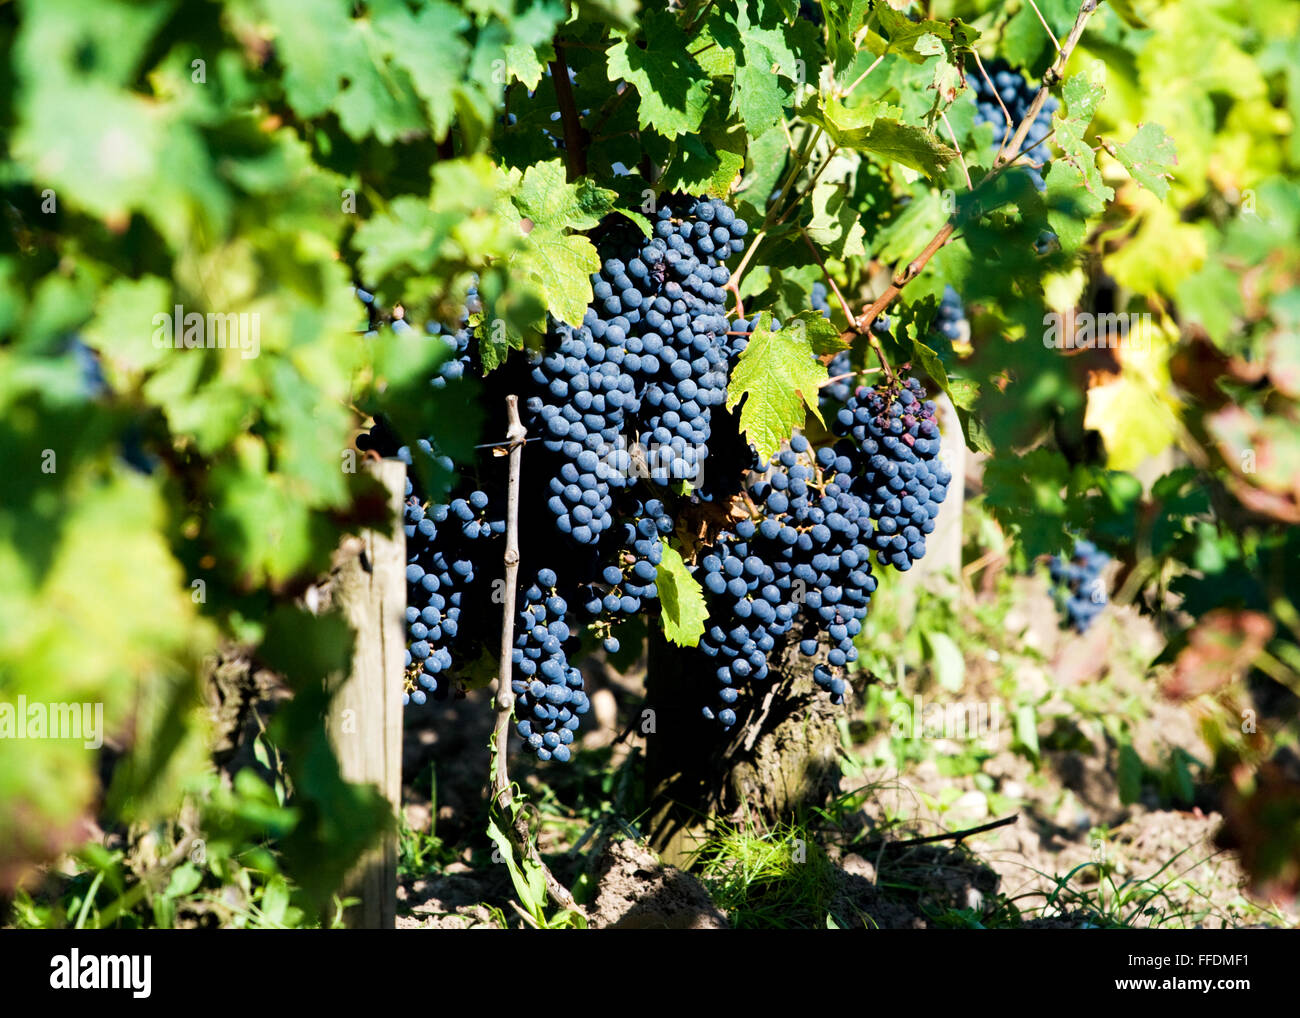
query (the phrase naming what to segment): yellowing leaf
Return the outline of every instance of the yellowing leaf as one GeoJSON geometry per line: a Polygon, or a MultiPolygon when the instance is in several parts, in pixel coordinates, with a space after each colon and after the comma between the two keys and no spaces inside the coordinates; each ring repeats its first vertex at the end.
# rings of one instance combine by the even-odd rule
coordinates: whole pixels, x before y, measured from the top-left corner
{"type": "Polygon", "coordinates": [[[1119,351],[1122,368],[1120,377],[1089,389],[1084,424],[1101,434],[1107,449],[1107,464],[1110,469],[1122,471],[1132,470],[1145,460],[1164,451],[1175,441],[1177,434],[1176,403],[1170,398],[1167,363],[1172,341],[1169,330],[1153,323],[1149,326],[1133,326],[1119,351]]]}

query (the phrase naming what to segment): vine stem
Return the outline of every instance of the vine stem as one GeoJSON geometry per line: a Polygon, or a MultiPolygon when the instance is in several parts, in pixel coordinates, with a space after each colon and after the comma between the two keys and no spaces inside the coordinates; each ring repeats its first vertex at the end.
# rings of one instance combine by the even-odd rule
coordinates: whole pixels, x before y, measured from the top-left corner
{"type": "MultiPolygon", "coordinates": [[[[1097,10],[1100,0],[1082,0],[1076,19],[1064,44],[1059,45],[1057,59],[1044,75],[1042,83],[1014,134],[1004,138],[993,164],[980,183],[985,183],[997,175],[1019,155],[1030,128],[1046,100],[1051,88],[1063,77],[1064,67],[1082,35],[1088,19],[1097,10]]],[[[919,275],[934,254],[950,240],[956,231],[956,223],[950,220],[929,241],[921,253],[896,272],[889,287],[856,319],[855,325],[859,332],[866,332],[870,326],[905,286],[919,275]]]]}
{"type": "Polygon", "coordinates": [[[1057,59],[1044,75],[1042,83],[1009,144],[1005,139],[999,150],[998,156],[985,179],[990,177],[1008,161],[1005,154],[1009,151],[1017,154],[1021,148],[1030,128],[1046,100],[1051,87],[1063,77],[1064,67],[1083,33],[1087,20],[1098,7],[1100,0],[1083,0],[1073,26],[1064,44],[1059,46],[1057,59]]]}
{"type": "MultiPolygon", "coordinates": [[[[852,326],[855,322],[855,318],[845,297],[826,267],[824,261],[804,229],[800,228],[800,234],[820,267],[827,282],[837,299],[846,319],[852,326]]],[[[878,359],[886,378],[891,385],[895,383],[895,376],[887,360],[882,346],[874,333],[868,330],[866,334],[869,342],[878,359]]]]}
{"type": "Polygon", "coordinates": [[[509,822],[507,826],[517,849],[541,870],[549,894],[559,907],[584,914],[568,890],[555,877],[542,859],[530,834],[526,815],[516,807],[511,780],[508,771],[507,746],[514,705],[514,694],[511,686],[512,658],[519,562],[518,527],[522,454],[528,436],[519,416],[517,395],[511,394],[506,397],[508,424],[507,439],[510,443],[506,524],[505,573],[501,651],[495,697],[496,715],[493,737],[495,767],[492,779],[492,798],[509,822]]]}
{"type": "Polygon", "coordinates": [[[971,49],[971,54],[981,75],[995,98],[1004,115],[1005,125],[1004,135],[1012,130],[1013,124],[1011,116],[1003,100],[997,87],[985,69],[977,51],[971,49]]]}
{"type": "Polygon", "coordinates": [[[583,143],[580,119],[569,78],[569,72],[564,52],[564,44],[555,46],[555,58],[549,62],[563,129],[568,180],[573,180],[587,173],[586,148],[583,143]]]}
{"type": "MultiPolygon", "coordinates": [[[[822,130],[819,126],[815,132],[809,132],[800,145],[799,150],[795,151],[792,144],[791,151],[794,161],[787,173],[777,199],[769,205],[762,226],[756,231],[741,260],[731,277],[738,287],[744,272],[756,253],[760,244],[769,231],[784,221],[785,217],[775,218],[778,210],[783,206],[798,175],[806,167],[822,130]]],[[[790,139],[788,128],[786,137],[790,139]]]]}

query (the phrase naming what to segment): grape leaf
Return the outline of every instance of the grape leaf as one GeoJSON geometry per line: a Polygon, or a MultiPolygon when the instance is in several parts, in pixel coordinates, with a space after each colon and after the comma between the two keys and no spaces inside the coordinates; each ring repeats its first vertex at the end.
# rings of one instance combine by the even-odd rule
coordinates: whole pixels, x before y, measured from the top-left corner
{"type": "Polygon", "coordinates": [[[923,62],[926,57],[940,52],[927,43],[917,44],[928,35],[935,40],[967,47],[979,38],[980,32],[956,19],[945,21],[924,19],[913,22],[902,10],[896,9],[883,0],[872,0],[871,11],[888,42],[889,47],[910,61],[918,63],[923,62]]]}
{"type": "Polygon", "coordinates": [[[586,230],[593,229],[614,207],[616,192],[598,186],[587,177],[568,184],[563,163],[558,159],[530,166],[521,179],[513,200],[520,213],[532,220],[535,228],[586,230]]]}
{"type": "Polygon", "coordinates": [[[545,62],[554,59],[554,45],[545,47],[541,53],[531,46],[521,45],[507,45],[505,49],[505,59],[510,76],[523,83],[530,89],[535,90],[543,77],[545,69],[545,62]]]}
{"type": "Polygon", "coordinates": [[[552,315],[559,320],[575,326],[581,323],[592,297],[590,275],[600,270],[601,261],[594,245],[584,236],[563,233],[550,229],[535,229],[526,236],[524,250],[514,258],[513,267],[536,282],[552,315]]]}
{"type": "MultiPolygon", "coordinates": [[[[1083,224],[1065,222],[1066,215],[1089,217],[1097,216],[1114,196],[1113,189],[1104,183],[1097,165],[1096,155],[1084,136],[1105,91],[1082,74],[1067,79],[1063,89],[1064,103],[1053,119],[1055,144],[1062,150],[1063,157],[1053,161],[1047,180],[1049,208],[1065,206],[1070,210],[1067,214],[1049,212],[1049,220],[1060,236],[1062,226],[1073,241],[1078,238],[1078,231],[1084,228],[1083,224]]],[[[1066,237],[1062,235],[1062,247],[1070,251],[1066,237]]]]}
{"type": "Polygon", "coordinates": [[[863,242],[865,231],[857,211],[849,200],[846,183],[825,182],[814,188],[811,198],[812,217],[804,231],[822,253],[841,260],[866,254],[863,242]]]}
{"type": "Polygon", "coordinates": [[[759,138],[782,121],[784,110],[793,104],[796,88],[807,82],[820,62],[816,44],[816,31],[810,23],[800,19],[788,24],[776,6],[765,0],[752,0],[727,11],[714,23],[712,31],[718,45],[734,54],[733,85],[730,111],[741,119],[752,138],[759,138]]]}
{"type": "Polygon", "coordinates": [[[957,155],[956,151],[922,128],[904,123],[889,116],[878,116],[879,111],[874,103],[848,109],[838,102],[830,102],[821,115],[811,114],[809,118],[822,124],[833,141],[839,146],[859,151],[866,151],[900,163],[933,178],[940,176],[943,170],[957,155]]]}
{"type": "Polygon", "coordinates": [[[827,55],[832,58],[837,74],[851,63],[859,51],[855,39],[871,14],[876,0],[823,0],[821,5],[827,31],[827,55]]]}
{"type": "Polygon", "coordinates": [[[661,616],[665,637],[671,642],[680,646],[697,646],[704,631],[708,612],[702,589],[691,574],[678,551],[665,542],[656,580],[661,608],[661,616]]]}
{"type": "Polygon", "coordinates": [[[802,316],[786,328],[772,332],[770,314],[763,311],[732,373],[726,407],[732,410],[746,396],[740,415],[740,427],[764,459],[770,458],[805,420],[805,406],[824,424],[818,405],[818,389],[828,376],[825,367],[817,361],[809,334],[817,335],[802,316]]]}
{"type": "Polygon", "coordinates": [[[638,118],[641,129],[652,128],[669,138],[698,131],[707,110],[711,82],[691,53],[689,41],[674,17],[666,11],[649,12],[644,19],[644,42],[625,37],[609,48],[607,56],[610,81],[626,80],[636,87],[640,99],[638,118]]]}
{"type": "MultiPolygon", "coordinates": [[[[448,4],[435,1],[414,15],[401,5],[385,7],[374,12],[375,33],[387,43],[387,53],[395,64],[405,69],[424,104],[436,141],[445,138],[457,108],[449,99],[460,89],[469,56],[469,47],[464,38],[469,21],[462,13],[448,4]]],[[[535,59],[532,48],[512,47],[506,49],[506,60],[535,59]]],[[[535,72],[540,79],[540,64],[535,72]]]]}
{"type": "Polygon", "coordinates": [[[716,108],[707,118],[698,134],[684,136],[675,143],[672,157],[659,183],[660,190],[709,195],[725,199],[745,162],[745,132],[738,127],[728,132],[724,109],[716,108]]]}
{"type": "Polygon", "coordinates": [[[599,271],[601,259],[588,237],[566,231],[592,229],[613,209],[617,192],[599,187],[586,178],[569,183],[559,159],[533,165],[520,177],[517,172],[509,177],[513,188],[512,201],[497,204],[500,214],[518,226],[523,248],[511,262],[512,269],[535,282],[548,310],[558,319],[572,325],[580,324],[592,297],[590,274],[599,271]]]}
{"type": "Polygon", "coordinates": [[[1160,125],[1152,123],[1142,124],[1129,142],[1115,148],[1113,153],[1137,183],[1164,199],[1168,193],[1168,179],[1171,175],[1171,168],[1177,161],[1175,144],[1160,125]]]}
{"type": "Polygon", "coordinates": [[[366,279],[376,281],[398,267],[409,267],[417,271],[427,271],[433,266],[439,248],[459,218],[459,214],[435,212],[425,201],[409,195],[403,195],[393,200],[388,209],[363,222],[357,230],[354,245],[361,252],[360,265],[366,279]]]}

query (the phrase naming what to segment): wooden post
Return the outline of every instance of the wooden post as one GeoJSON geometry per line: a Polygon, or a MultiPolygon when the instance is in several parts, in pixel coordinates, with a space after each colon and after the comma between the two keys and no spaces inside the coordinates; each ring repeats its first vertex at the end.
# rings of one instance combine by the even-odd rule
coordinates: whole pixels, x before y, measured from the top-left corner
{"type": "MultiPolygon", "coordinates": [[[[402,723],[401,697],[405,642],[404,613],[406,604],[405,541],[402,524],[406,467],[398,460],[367,461],[367,468],[387,490],[395,518],[391,534],[368,530],[344,543],[335,564],[333,597],[357,634],[351,673],[335,693],[326,726],[346,781],[376,786],[389,801],[396,815],[401,807],[402,723]]],[[[397,872],[397,845],[395,832],[360,860],[340,894],[361,901],[345,912],[344,920],[350,928],[391,929],[395,927],[397,872]]]]}

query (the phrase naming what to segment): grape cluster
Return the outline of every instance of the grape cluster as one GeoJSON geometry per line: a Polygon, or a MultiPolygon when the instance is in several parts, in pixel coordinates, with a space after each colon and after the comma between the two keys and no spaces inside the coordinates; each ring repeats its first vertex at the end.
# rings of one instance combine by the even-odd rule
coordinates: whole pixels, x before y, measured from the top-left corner
{"type": "Polygon", "coordinates": [[[564,644],[574,636],[566,619],[568,603],[557,591],[558,577],[552,569],[544,568],[537,572],[533,583],[523,591],[512,658],[515,673],[511,685],[516,698],[517,732],[540,759],[567,762],[571,752],[569,748],[582,715],[589,711],[590,703],[584,691],[582,673],[568,662],[564,644]]]}
{"type": "Polygon", "coordinates": [[[452,668],[452,649],[459,634],[465,597],[479,578],[476,561],[481,556],[474,544],[504,534],[505,520],[489,518],[487,493],[474,490],[467,499],[457,498],[449,504],[426,507],[414,492],[411,480],[407,480],[403,523],[407,541],[406,581],[408,590],[406,616],[409,639],[405,662],[407,680],[403,703],[424,704],[429,693],[445,697],[447,690],[437,679],[452,668]]]}
{"type": "MultiPolygon", "coordinates": [[[[1032,85],[1019,73],[999,59],[990,64],[987,69],[993,88],[982,74],[968,74],[967,83],[974,91],[977,108],[975,124],[987,123],[993,125],[995,139],[1000,143],[1008,138],[1025,118],[1038,88],[1032,85]],[[1006,113],[1010,115],[1011,122],[1008,126],[1006,113]]],[[[1033,162],[1044,164],[1051,158],[1045,139],[1051,131],[1051,116],[1060,106],[1054,97],[1048,96],[1028,130],[1026,139],[1033,144],[1025,153],[1033,162]]],[[[1027,171],[1039,190],[1043,190],[1045,185],[1040,171],[1029,167],[1027,171]]]]}
{"type": "Polygon", "coordinates": [[[925,391],[916,379],[908,379],[906,383],[859,390],[837,414],[834,426],[836,433],[853,441],[839,446],[858,460],[854,470],[856,488],[865,498],[876,529],[869,540],[880,562],[904,571],[925,554],[925,535],[933,531],[936,518],[952,475],[939,457],[940,441],[934,402],[925,399],[925,391]]]}
{"type": "Polygon", "coordinates": [[[729,325],[725,310],[728,271],[722,261],[743,249],[747,226],[729,207],[714,198],[676,209],[666,204],[658,210],[653,236],[627,265],[627,270],[652,300],[644,315],[642,334],[643,352],[639,365],[645,385],[638,438],[643,449],[657,449],[659,467],[673,479],[696,479],[708,454],[712,408],[725,403],[727,378],[726,342],[729,325]]]}
{"type": "Polygon", "coordinates": [[[965,330],[965,309],[960,294],[949,284],[945,289],[938,308],[934,328],[951,342],[962,341],[965,330]]]}
{"type": "Polygon", "coordinates": [[[805,437],[797,434],[752,483],[747,495],[755,514],[720,534],[701,561],[699,574],[710,603],[710,615],[699,651],[714,661],[720,704],[717,710],[705,706],[704,713],[729,728],[737,720],[733,706],[746,682],[763,682],[769,675],[768,655],[796,628],[800,651],[810,657],[820,653],[820,633],[828,631],[832,645],[825,663],[814,666],[814,679],[839,703],[848,687],[837,671],[857,658],[853,641],[861,628],[876,581],[871,572],[868,539],[872,528],[867,505],[852,485],[853,459],[826,447],[813,454],[805,437]]]}
{"type": "Polygon", "coordinates": [[[1057,589],[1064,609],[1065,621],[1079,633],[1085,632],[1107,604],[1108,598],[1102,572],[1111,560],[1110,556],[1092,543],[1081,539],[1076,541],[1071,557],[1054,556],[1049,563],[1049,573],[1057,589]]]}
{"type": "MultiPolygon", "coordinates": [[[[549,512],[521,516],[525,561],[539,554],[550,560],[527,566],[529,579],[519,592],[518,631],[512,655],[517,731],[541,759],[566,760],[579,719],[589,708],[580,672],[568,662],[582,628],[589,625],[612,654],[620,649],[614,626],[654,605],[664,540],[675,528],[674,504],[662,482],[698,476],[709,446],[711,413],[725,402],[728,362],[725,259],[741,251],[748,226],[719,200],[668,198],[656,214],[651,238],[611,223],[597,238],[606,259],[592,279],[593,299],[578,327],[553,323],[548,351],[498,373],[503,391],[521,392],[531,441],[524,462],[524,502],[546,502],[549,512]],[[648,467],[656,485],[638,486],[648,467]]],[[[489,651],[501,617],[487,576],[495,576],[505,524],[488,506],[501,495],[502,471],[486,456],[476,473],[443,501],[424,499],[408,480],[404,524],[408,547],[407,680],[404,702],[419,704],[448,695],[452,681],[489,651]]],[[[472,315],[483,309],[473,290],[457,327],[428,326],[426,332],[448,344],[430,385],[441,389],[475,373],[472,315]]],[[[408,447],[381,420],[357,445],[411,463],[414,449],[452,467],[427,438],[408,447]]],[[[367,291],[357,291],[368,310],[368,332],[410,330],[402,314],[384,314],[367,291]]]]}
{"type": "Polygon", "coordinates": [[[540,391],[529,399],[530,427],[543,433],[545,448],[561,457],[549,484],[548,503],[562,532],[583,545],[594,545],[611,525],[612,489],[630,487],[640,474],[663,480],[697,480],[708,452],[710,411],[725,400],[727,376],[725,294],[728,272],[722,261],[742,249],[747,227],[725,204],[713,199],[669,201],[658,210],[652,238],[615,232],[606,246],[616,251],[591,278],[594,299],[578,329],[558,325],[559,346],[532,366],[532,381],[540,391]]]}
{"type": "MultiPolygon", "coordinates": [[[[703,712],[727,727],[734,725],[742,692],[771,675],[772,654],[795,648],[816,659],[813,678],[839,703],[875,584],[870,556],[903,569],[921,555],[949,477],[935,458],[938,441],[933,409],[916,383],[868,391],[842,386],[835,447],[815,449],[797,434],[767,463],[761,462],[725,405],[728,376],[759,319],[728,321],[725,260],[743,250],[746,225],[720,200],[672,197],[663,198],[648,238],[621,219],[606,222],[593,236],[604,260],[591,279],[593,298],[579,324],[551,323],[546,350],[511,361],[485,380],[490,433],[505,431],[500,395],[519,393],[529,438],[522,474],[522,502],[547,508],[520,514],[521,568],[511,675],[517,734],[540,759],[565,761],[589,701],[573,657],[585,630],[617,654],[621,624],[656,608],[665,547],[687,512],[704,511],[711,520],[688,564],[705,593],[708,616],[698,652],[710,662],[717,690],[703,712]],[[705,479],[701,468],[711,455],[725,466],[705,479]]],[[[500,632],[499,564],[503,553],[505,460],[484,453],[446,496],[430,497],[408,481],[403,523],[407,540],[407,703],[442,698],[489,666],[500,632]]],[[[429,383],[440,390],[480,375],[472,324],[482,305],[472,291],[460,321],[449,330],[432,324],[424,332],[448,346],[429,383]]],[[[450,472],[452,464],[428,438],[406,445],[380,420],[357,446],[404,459],[426,455],[450,472]]],[[[412,329],[403,315],[381,313],[364,291],[369,331],[412,329]]],[[[813,296],[830,313],[824,287],[813,296]]]]}

